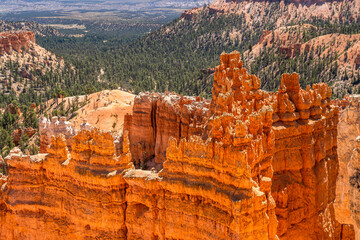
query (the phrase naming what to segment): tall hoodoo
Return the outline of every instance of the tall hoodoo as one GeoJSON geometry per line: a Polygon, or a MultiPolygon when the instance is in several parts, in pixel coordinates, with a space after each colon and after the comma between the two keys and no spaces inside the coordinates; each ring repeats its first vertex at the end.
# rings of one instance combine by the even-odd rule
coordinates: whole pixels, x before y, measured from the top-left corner
{"type": "Polygon", "coordinates": [[[325,84],[314,84],[312,89],[308,86],[306,90],[301,89],[299,83],[299,76],[295,74],[289,75],[283,75],[279,92],[273,95],[279,100],[275,102],[273,130],[275,135],[275,149],[273,165],[274,173],[272,190],[276,203],[276,212],[279,223],[278,236],[282,239],[342,239],[344,227],[335,221],[334,211],[335,189],[338,168],[337,139],[338,108],[330,105],[331,89],[325,84]]]}

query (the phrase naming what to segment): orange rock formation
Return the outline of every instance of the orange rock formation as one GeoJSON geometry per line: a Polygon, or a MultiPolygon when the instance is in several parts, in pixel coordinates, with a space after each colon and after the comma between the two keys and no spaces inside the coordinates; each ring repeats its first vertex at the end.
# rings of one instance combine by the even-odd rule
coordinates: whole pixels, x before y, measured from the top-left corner
{"type": "Polygon", "coordinates": [[[353,225],[342,225],[335,220],[334,205],[336,180],[338,167],[337,146],[337,126],[338,108],[330,105],[331,89],[325,84],[317,84],[304,90],[300,88],[298,74],[284,75],[278,93],[270,93],[260,89],[261,82],[256,76],[248,74],[237,52],[221,55],[220,65],[215,71],[212,103],[198,98],[182,97],[175,94],[143,94],[135,99],[133,115],[126,117],[124,136],[119,140],[114,140],[111,134],[92,130],[83,130],[66,140],[61,131],[55,132],[46,151],[49,155],[25,156],[15,150],[5,159],[10,166],[8,179],[4,183],[0,197],[1,239],[82,239],[87,238],[110,239],[269,239],[354,239],[353,225]],[[138,167],[160,167],[161,171],[134,169],[134,163],[138,167]]]}
{"type": "Polygon", "coordinates": [[[124,130],[128,130],[131,144],[131,152],[135,165],[147,168],[155,167],[162,168],[162,164],[166,159],[166,151],[170,137],[174,137],[178,140],[194,135],[201,136],[207,118],[210,101],[200,98],[181,96],[174,93],[166,93],[162,94],[141,94],[135,98],[133,111],[133,115],[129,115],[125,116],[124,130]]]}
{"type": "Polygon", "coordinates": [[[277,105],[273,107],[277,113],[273,115],[274,122],[273,127],[275,138],[275,149],[273,165],[274,173],[272,190],[277,207],[276,211],[279,223],[278,234],[281,239],[341,239],[341,225],[339,229],[335,220],[333,204],[335,199],[335,187],[338,168],[337,145],[337,128],[338,109],[329,105],[331,89],[324,84],[314,84],[312,91],[308,85],[307,90],[301,90],[299,83],[299,78],[297,74],[283,75],[279,92],[274,94],[278,100],[277,105]]]}
{"type": "Polygon", "coordinates": [[[338,143],[339,165],[339,175],[336,185],[336,198],[335,207],[336,219],[340,222],[346,224],[353,224],[356,232],[356,239],[360,239],[360,216],[358,212],[359,206],[359,198],[360,194],[359,189],[351,185],[351,178],[356,176],[357,169],[360,169],[359,146],[359,140],[360,130],[359,126],[360,120],[360,95],[352,95],[348,96],[345,96],[343,100],[335,102],[341,108],[338,127],[338,143]]]}
{"type": "Polygon", "coordinates": [[[33,32],[30,32],[22,31],[20,32],[1,32],[0,35],[0,55],[4,55],[6,53],[11,55],[13,50],[17,51],[18,52],[22,52],[22,49],[29,49],[30,45],[30,42],[35,43],[35,36],[33,32]]]}

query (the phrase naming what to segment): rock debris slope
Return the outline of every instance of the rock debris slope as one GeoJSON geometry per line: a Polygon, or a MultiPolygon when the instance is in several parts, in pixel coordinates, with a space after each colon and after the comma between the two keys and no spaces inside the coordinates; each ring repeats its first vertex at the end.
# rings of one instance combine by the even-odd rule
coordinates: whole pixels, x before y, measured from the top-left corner
{"type": "Polygon", "coordinates": [[[15,150],[5,159],[10,166],[9,175],[2,188],[0,205],[1,223],[0,239],[62,239],[66,238],[135,239],[300,239],[354,239],[354,227],[350,224],[343,225],[336,221],[334,212],[335,188],[338,169],[337,142],[338,107],[330,105],[331,89],[325,84],[317,84],[304,90],[300,88],[298,74],[284,75],[278,92],[270,93],[260,89],[260,79],[246,72],[238,52],[221,55],[220,65],[215,69],[212,102],[198,98],[183,97],[172,93],[158,94],[144,94],[135,98],[133,115],[126,116],[123,137],[115,141],[111,135],[94,129],[84,129],[66,140],[62,134],[53,137],[45,155],[25,156],[15,150]]]}

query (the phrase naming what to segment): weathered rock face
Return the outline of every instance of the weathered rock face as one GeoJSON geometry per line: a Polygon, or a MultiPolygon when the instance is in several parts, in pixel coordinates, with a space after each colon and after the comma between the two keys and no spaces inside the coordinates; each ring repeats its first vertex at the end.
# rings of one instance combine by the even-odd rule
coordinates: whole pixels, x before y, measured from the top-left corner
{"type": "MultiPolygon", "coordinates": [[[[115,150],[112,135],[95,131],[82,130],[74,138],[72,149],[77,149],[72,152],[68,151],[64,136],[54,137],[48,150],[49,155],[43,154],[35,156],[22,155],[20,151],[11,153],[6,160],[10,166],[10,174],[3,192],[5,197],[0,201],[1,223],[0,239],[82,239],[87,238],[110,239],[126,239],[125,214],[126,205],[125,200],[125,182],[122,176],[115,173],[130,167],[131,155],[124,151],[120,157],[114,157],[115,150]]],[[[124,150],[129,150],[128,141],[124,141],[124,150]]]]}
{"type": "Polygon", "coordinates": [[[62,239],[67,238],[146,239],[245,239],[249,240],[268,239],[355,239],[352,225],[338,223],[335,219],[334,207],[336,178],[338,169],[337,144],[337,124],[338,108],[329,104],[331,90],[324,84],[317,84],[304,90],[300,89],[298,74],[284,75],[278,93],[270,93],[260,90],[260,80],[256,76],[248,74],[237,52],[221,55],[220,65],[215,70],[212,102],[196,98],[182,97],[175,94],[143,94],[135,99],[133,116],[126,116],[124,137],[115,141],[109,133],[102,133],[96,130],[83,130],[67,139],[62,135],[51,138],[51,145],[45,150],[49,155],[23,156],[18,152],[13,152],[6,160],[10,166],[8,179],[4,181],[0,197],[1,230],[0,239],[62,239]],[[134,169],[134,163],[139,167],[160,166],[162,171],[134,169]],[[130,150],[136,157],[131,157],[130,150]]]}
{"type": "Polygon", "coordinates": [[[7,106],[6,105],[5,112],[8,111],[12,114],[16,114],[19,115],[21,114],[20,109],[21,108],[14,106],[12,103],[10,104],[7,106]]]}
{"type": "Polygon", "coordinates": [[[360,194],[360,138],[358,137],[357,136],[356,142],[356,146],[354,149],[348,165],[348,171],[350,184],[350,188],[348,193],[349,195],[350,209],[351,215],[355,222],[354,224],[355,228],[356,235],[356,239],[360,239],[360,232],[359,228],[360,224],[360,215],[359,211],[360,207],[360,200],[359,202],[360,194]]]}
{"type": "Polygon", "coordinates": [[[324,84],[313,84],[313,91],[309,87],[305,90],[300,89],[298,74],[291,75],[283,75],[279,92],[274,95],[278,99],[277,106],[274,106],[274,121],[273,128],[275,136],[275,151],[273,164],[274,174],[272,190],[276,204],[276,211],[279,223],[278,236],[282,239],[341,239],[342,233],[337,228],[333,205],[335,198],[335,187],[338,168],[337,145],[337,131],[338,109],[329,105],[332,90],[324,84]]]}
{"type": "Polygon", "coordinates": [[[360,193],[356,186],[352,185],[350,179],[356,175],[357,169],[360,169],[360,161],[358,153],[359,146],[357,139],[360,134],[360,130],[359,126],[360,120],[360,95],[352,95],[350,96],[346,96],[342,101],[338,101],[337,104],[340,108],[340,115],[338,127],[338,143],[339,165],[339,174],[336,186],[336,198],[335,207],[336,219],[340,222],[346,224],[353,224],[356,232],[356,239],[360,239],[360,215],[358,211],[360,193]]]}
{"type": "Polygon", "coordinates": [[[133,115],[125,116],[124,129],[129,131],[131,151],[135,165],[142,168],[149,168],[153,167],[162,168],[162,164],[166,159],[166,151],[170,137],[173,137],[179,140],[194,135],[202,136],[204,126],[207,119],[210,101],[197,97],[185,97],[173,93],[155,94],[144,93],[135,98],[133,110],[133,115]]]}
{"type": "Polygon", "coordinates": [[[35,36],[33,32],[30,32],[22,31],[20,32],[0,32],[0,55],[4,55],[6,53],[11,55],[13,50],[17,51],[18,52],[22,52],[22,49],[26,49],[26,50],[30,48],[30,42],[35,43],[35,36]]]}
{"type": "Polygon", "coordinates": [[[143,176],[141,182],[141,170],[129,172],[124,176],[129,185],[126,196],[128,209],[126,216],[128,232],[128,238],[133,239],[157,237],[164,239],[276,239],[276,231],[277,223],[275,213],[275,205],[270,193],[272,172],[271,167],[273,144],[273,135],[271,129],[271,108],[265,106],[267,94],[259,89],[260,81],[254,76],[248,75],[242,65],[238,52],[230,55],[222,55],[220,66],[216,68],[213,97],[210,107],[210,117],[206,123],[202,137],[195,135],[179,140],[175,138],[171,138],[166,154],[167,159],[161,172],[155,176],[143,176]],[[146,196],[142,193],[150,191],[146,196]],[[145,177],[152,180],[145,181],[145,177]],[[161,182],[156,178],[161,177],[161,182]]]}

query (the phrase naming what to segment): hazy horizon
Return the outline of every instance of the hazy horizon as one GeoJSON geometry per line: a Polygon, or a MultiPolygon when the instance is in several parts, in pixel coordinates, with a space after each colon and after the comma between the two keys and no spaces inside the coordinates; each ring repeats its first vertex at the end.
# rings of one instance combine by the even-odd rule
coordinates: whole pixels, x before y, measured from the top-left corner
{"type": "Polygon", "coordinates": [[[76,1],[72,0],[63,0],[59,1],[53,0],[0,0],[0,13],[4,14],[18,12],[35,11],[39,12],[44,11],[100,11],[108,10],[115,11],[132,11],[160,9],[186,9],[201,6],[212,1],[210,0],[136,0],[91,0],[87,1],[83,0],[76,1]]]}

